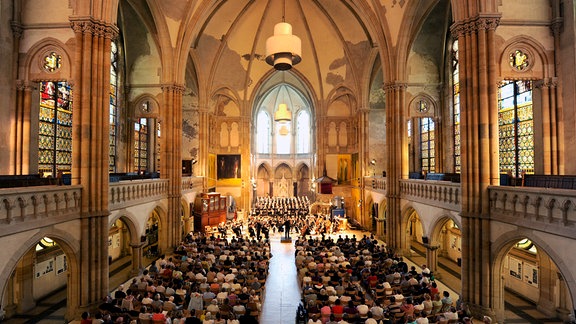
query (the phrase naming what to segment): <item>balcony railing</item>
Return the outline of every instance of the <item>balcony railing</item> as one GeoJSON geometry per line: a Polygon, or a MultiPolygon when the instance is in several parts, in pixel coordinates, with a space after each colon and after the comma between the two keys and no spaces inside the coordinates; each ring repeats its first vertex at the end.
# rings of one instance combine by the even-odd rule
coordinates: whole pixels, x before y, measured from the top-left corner
{"type": "Polygon", "coordinates": [[[406,179],[404,180],[400,180],[400,186],[401,198],[404,199],[450,210],[458,212],[461,210],[460,196],[461,194],[461,184],[447,181],[423,180],[406,179]]]}
{"type": "Polygon", "coordinates": [[[80,217],[81,186],[35,186],[31,187],[24,187],[0,189],[0,225],[0,236],[22,230],[27,230],[31,228],[49,226],[64,221],[70,220],[70,217],[80,217]]]}
{"type": "Polygon", "coordinates": [[[115,210],[128,207],[155,200],[166,198],[168,191],[168,179],[150,179],[148,180],[144,180],[122,181],[109,184],[109,210],[115,210]]]}
{"type": "Polygon", "coordinates": [[[367,176],[369,177],[364,177],[364,181],[365,187],[366,189],[379,192],[385,194],[386,192],[386,179],[385,177],[375,176],[367,176]]]}
{"type": "Polygon", "coordinates": [[[204,177],[193,177],[189,176],[191,177],[183,177],[182,179],[181,186],[182,192],[184,192],[194,190],[202,191],[203,181],[204,177]]]}
{"type": "Polygon", "coordinates": [[[491,219],[529,228],[536,228],[543,231],[560,235],[564,235],[573,238],[576,234],[576,190],[525,187],[489,186],[490,208],[490,215],[491,219]]]}

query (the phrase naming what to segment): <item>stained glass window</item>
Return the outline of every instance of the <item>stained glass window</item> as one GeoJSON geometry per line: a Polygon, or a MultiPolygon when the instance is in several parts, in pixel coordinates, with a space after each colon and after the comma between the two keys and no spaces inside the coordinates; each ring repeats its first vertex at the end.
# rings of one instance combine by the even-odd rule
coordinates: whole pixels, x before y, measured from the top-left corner
{"type": "Polygon", "coordinates": [[[40,93],[38,155],[39,172],[46,176],[51,176],[55,177],[62,173],[67,173],[71,172],[72,157],[72,90],[67,82],[58,82],[44,81],[40,83],[40,93]]]}
{"type": "Polygon", "coordinates": [[[532,93],[532,81],[503,81],[499,88],[498,95],[499,148],[499,156],[500,172],[510,174],[518,178],[523,172],[533,173],[534,169],[534,135],[533,116],[532,93]]]}
{"type": "Polygon", "coordinates": [[[527,69],[528,68],[530,63],[529,56],[524,52],[520,50],[515,50],[514,52],[510,53],[509,58],[509,60],[510,66],[514,68],[519,71],[523,71],[527,69]]]}
{"type": "Polygon", "coordinates": [[[44,57],[43,67],[46,71],[51,72],[53,72],[61,68],[61,61],[62,60],[61,55],[57,54],[56,52],[52,52],[50,53],[44,57]]]}
{"type": "Polygon", "coordinates": [[[137,122],[135,122],[134,127],[134,169],[136,172],[143,173],[147,171],[148,151],[148,136],[149,132],[148,127],[148,122],[146,118],[139,118],[137,122]]]}
{"type": "Polygon", "coordinates": [[[117,97],[118,93],[118,48],[116,43],[112,40],[111,47],[111,56],[110,77],[109,110],[110,127],[109,136],[109,172],[115,172],[116,160],[116,141],[117,135],[118,99],[117,97]]]}
{"type": "Polygon", "coordinates": [[[435,172],[435,126],[434,122],[432,118],[420,118],[420,132],[421,154],[421,161],[422,171],[431,172],[435,172]]]}
{"type": "Polygon", "coordinates": [[[458,46],[458,42],[456,39],[453,44],[452,51],[452,65],[453,71],[452,75],[453,97],[453,119],[454,153],[454,169],[456,173],[461,173],[461,156],[460,113],[460,100],[459,67],[458,46]]]}

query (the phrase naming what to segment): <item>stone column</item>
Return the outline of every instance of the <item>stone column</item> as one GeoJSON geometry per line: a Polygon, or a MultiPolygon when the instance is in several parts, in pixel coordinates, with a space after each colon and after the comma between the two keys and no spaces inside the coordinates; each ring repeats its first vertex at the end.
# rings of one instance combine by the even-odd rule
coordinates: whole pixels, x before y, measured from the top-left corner
{"type": "Polygon", "coordinates": [[[181,224],[180,220],[181,216],[181,179],[182,175],[181,160],[182,124],[182,99],[185,88],[183,86],[174,84],[162,84],[163,98],[161,113],[162,128],[161,147],[161,177],[169,180],[168,195],[168,203],[165,228],[166,232],[165,244],[168,251],[175,246],[181,241],[181,224]]]}
{"type": "Polygon", "coordinates": [[[130,243],[130,247],[132,248],[132,266],[131,275],[134,276],[138,275],[142,269],[142,249],[145,243],[139,242],[137,243],[130,243]]]}
{"type": "Polygon", "coordinates": [[[552,167],[551,174],[565,174],[565,152],[566,152],[564,135],[565,131],[562,95],[562,83],[557,81],[559,70],[561,68],[560,63],[562,60],[558,57],[562,54],[560,33],[562,32],[563,24],[563,19],[561,10],[561,2],[551,1],[553,16],[552,23],[550,27],[554,38],[554,75],[551,79],[551,92],[552,116],[555,121],[553,130],[551,134],[553,139],[553,143],[551,153],[552,167]]]}
{"type": "Polygon", "coordinates": [[[499,22],[500,13],[476,12],[477,8],[465,8],[469,3],[464,3],[461,11],[457,12],[451,31],[454,36],[458,38],[459,45],[461,97],[461,113],[462,171],[461,175],[462,201],[462,298],[476,314],[489,313],[492,299],[491,290],[492,283],[490,245],[489,207],[488,186],[498,184],[499,175],[498,156],[498,137],[489,134],[498,134],[497,71],[495,52],[495,30],[499,22]]]}
{"type": "Polygon", "coordinates": [[[376,221],[377,221],[377,228],[376,235],[379,237],[384,237],[385,233],[385,223],[386,219],[383,217],[378,217],[376,221]]]}
{"type": "Polygon", "coordinates": [[[74,284],[74,289],[68,289],[68,318],[76,317],[84,309],[99,303],[108,292],[109,269],[108,258],[108,186],[109,182],[108,171],[109,103],[110,59],[111,40],[119,33],[115,25],[87,16],[77,16],[69,18],[75,35],[75,51],[73,75],[74,102],[72,164],[72,185],[83,185],[81,205],[81,235],[79,257],[79,281],[74,284]]]}
{"type": "MultiPolygon", "coordinates": [[[[27,134],[23,127],[26,125],[25,119],[30,120],[30,105],[24,106],[24,98],[30,95],[30,90],[28,84],[23,80],[18,80],[18,71],[20,56],[20,47],[22,35],[24,30],[20,20],[20,15],[14,15],[13,20],[10,22],[13,36],[12,47],[12,68],[11,75],[9,76],[10,80],[16,80],[16,89],[12,98],[14,98],[14,127],[12,127],[10,137],[13,141],[14,148],[10,159],[11,164],[10,169],[11,174],[26,174],[30,172],[22,169],[26,165],[30,162],[22,160],[29,158],[25,154],[26,149],[29,145],[29,130],[27,134]]],[[[13,8],[16,14],[18,8],[13,8]]]]}
{"type": "Polygon", "coordinates": [[[31,251],[24,255],[21,261],[18,265],[16,269],[18,284],[19,289],[18,290],[19,300],[17,300],[18,313],[25,313],[30,310],[36,307],[36,301],[34,300],[33,293],[34,267],[34,253],[31,251]]]}
{"type": "Polygon", "coordinates": [[[440,273],[438,269],[438,250],[440,246],[438,245],[424,244],[424,245],[426,249],[426,258],[427,266],[430,270],[434,274],[435,278],[440,278],[440,273]]]}
{"type": "Polygon", "coordinates": [[[30,142],[31,104],[32,86],[27,82],[19,79],[16,83],[16,103],[15,107],[16,113],[14,132],[15,132],[15,151],[14,162],[13,160],[15,174],[28,174],[32,172],[38,173],[38,170],[30,170],[30,142]]]}
{"type": "Polygon", "coordinates": [[[399,180],[403,178],[407,178],[408,170],[408,162],[406,132],[406,122],[403,111],[405,107],[406,84],[399,82],[391,82],[384,85],[387,100],[386,115],[386,154],[385,169],[387,172],[387,185],[386,196],[387,200],[386,239],[390,247],[403,251],[407,249],[405,235],[403,231],[401,209],[400,186],[399,180]]]}

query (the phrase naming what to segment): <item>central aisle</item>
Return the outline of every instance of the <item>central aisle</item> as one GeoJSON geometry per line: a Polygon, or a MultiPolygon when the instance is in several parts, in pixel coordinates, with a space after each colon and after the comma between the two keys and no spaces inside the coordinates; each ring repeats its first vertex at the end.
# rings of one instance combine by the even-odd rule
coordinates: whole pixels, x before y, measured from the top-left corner
{"type": "Polygon", "coordinates": [[[267,278],[265,296],[260,319],[260,324],[293,324],[295,321],[296,311],[301,299],[301,294],[297,277],[297,273],[295,263],[295,252],[294,243],[280,243],[281,234],[270,235],[270,250],[272,254],[269,264],[269,273],[267,278]]]}

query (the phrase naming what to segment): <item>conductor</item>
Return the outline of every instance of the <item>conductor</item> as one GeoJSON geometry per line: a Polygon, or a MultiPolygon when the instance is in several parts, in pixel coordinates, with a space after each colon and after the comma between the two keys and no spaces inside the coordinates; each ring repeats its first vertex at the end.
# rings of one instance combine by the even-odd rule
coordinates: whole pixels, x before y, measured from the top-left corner
{"type": "Polygon", "coordinates": [[[285,239],[290,239],[290,220],[287,219],[284,223],[283,225],[284,229],[284,235],[285,239]]]}

